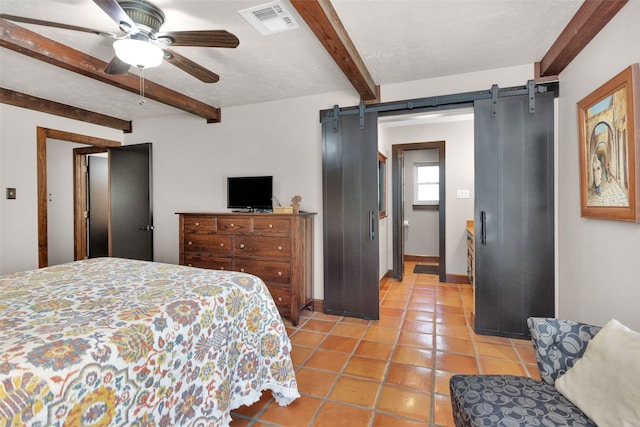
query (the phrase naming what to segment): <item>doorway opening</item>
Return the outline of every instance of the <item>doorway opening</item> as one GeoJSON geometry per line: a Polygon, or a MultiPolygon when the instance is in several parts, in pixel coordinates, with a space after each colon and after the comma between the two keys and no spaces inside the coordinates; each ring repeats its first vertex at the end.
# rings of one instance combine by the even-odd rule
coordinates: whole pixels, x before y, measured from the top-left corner
{"type": "Polygon", "coordinates": [[[391,187],[392,221],[389,225],[390,244],[392,256],[389,260],[393,264],[392,276],[400,280],[404,274],[404,260],[437,266],[436,274],[441,282],[468,283],[466,240],[466,223],[474,216],[474,113],[471,105],[459,105],[446,108],[401,114],[386,115],[379,120],[383,128],[381,141],[392,156],[390,189],[391,187]],[[434,173],[422,180],[427,193],[426,197],[413,197],[418,189],[415,183],[415,173],[422,166],[434,173]]]}
{"type": "MultiPolygon", "coordinates": [[[[36,143],[37,159],[37,194],[38,216],[38,262],[39,268],[48,266],[49,260],[49,237],[48,229],[49,225],[48,212],[47,159],[47,140],[50,139],[86,145],[92,147],[100,147],[104,150],[110,147],[117,147],[122,146],[120,142],[106,139],[41,127],[37,127],[37,139],[36,143]]],[[[78,247],[78,241],[83,237],[79,218],[74,218],[74,246],[78,247]]],[[[74,188],[77,187],[76,182],[82,177],[74,176],[74,188]]],[[[78,204],[78,197],[74,196],[74,212],[76,209],[75,204],[78,204]]],[[[86,226],[84,236],[86,237],[86,226]]]]}
{"type": "Polygon", "coordinates": [[[75,242],[75,260],[106,256],[110,253],[109,238],[109,208],[108,167],[108,150],[101,147],[89,147],[73,149],[74,165],[74,196],[74,221],[76,225],[75,232],[78,237],[75,242]]]}
{"type": "Polygon", "coordinates": [[[395,277],[401,281],[404,274],[404,261],[409,260],[438,265],[437,272],[441,282],[446,280],[446,214],[445,141],[428,142],[392,145],[392,200],[396,226],[393,231],[393,261],[395,277]],[[428,197],[420,197],[420,167],[432,167],[437,175],[428,185],[435,185],[435,189],[427,189],[428,197]]]}

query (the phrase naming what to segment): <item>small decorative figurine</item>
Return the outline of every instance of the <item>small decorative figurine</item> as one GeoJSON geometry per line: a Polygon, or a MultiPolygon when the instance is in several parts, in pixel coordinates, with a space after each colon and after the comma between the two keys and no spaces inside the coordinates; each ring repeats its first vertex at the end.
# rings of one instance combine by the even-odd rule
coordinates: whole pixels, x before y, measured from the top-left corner
{"type": "Polygon", "coordinates": [[[302,199],[302,197],[298,195],[296,195],[291,199],[293,209],[293,213],[298,214],[300,210],[300,203],[302,199]]]}

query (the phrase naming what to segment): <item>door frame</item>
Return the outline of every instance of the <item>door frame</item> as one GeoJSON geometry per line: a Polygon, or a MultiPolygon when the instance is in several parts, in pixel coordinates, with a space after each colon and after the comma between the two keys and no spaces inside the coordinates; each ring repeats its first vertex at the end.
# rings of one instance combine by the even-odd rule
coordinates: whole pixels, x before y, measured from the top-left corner
{"type": "Polygon", "coordinates": [[[404,151],[428,149],[438,149],[439,177],[440,181],[439,192],[440,199],[439,204],[439,279],[442,283],[446,281],[446,196],[445,141],[435,141],[431,142],[396,144],[392,144],[392,165],[394,166],[392,172],[392,201],[394,214],[400,217],[394,218],[393,237],[393,277],[402,280],[404,255],[402,229],[404,218],[400,213],[405,211],[401,208],[404,201],[401,175],[405,172],[398,169],[399,159],[404,156],[404,151]]]}
{"type": "MultiPolygon", "coordinates": [[[[37,177],[38,250],[38,264],[39,268],[48,267],[48,213],[47,190],[47,139],[52,139],[74,143],[84,144],[89,146],[106,148],[122,146],[121,142],[112,140],[47,128],[41,127],[37,127],[36,131],[37,177]]],[[[78,241],[77,228],[77,221],[74,221],[75,225],[75,234],[74,238],[76,242],[78,241]]],[[[74,205],[78,205],[77,192],[74,196],[74,205]]],[[[75,165],[74,168],[74,184],[78,179],[75,175],[75,165]]]]}
{"type": "Polygon", "coordinates": [[[88,194],[87,177],[87,155],[91,154],[108,152],[108,148],[102,147],[95,146],[89,147],[77,148],[73,150],[74,176],[74,246],[75,261],[88,258],[87,233],[88,228],[87,199],[88,194]]]}

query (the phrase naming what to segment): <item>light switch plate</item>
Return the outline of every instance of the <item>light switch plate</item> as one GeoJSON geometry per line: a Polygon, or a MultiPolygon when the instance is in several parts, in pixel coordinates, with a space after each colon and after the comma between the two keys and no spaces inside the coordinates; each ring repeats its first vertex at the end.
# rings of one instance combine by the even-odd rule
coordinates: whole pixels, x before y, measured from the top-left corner
{"type": "Polygon", "coordinates": [[[458,191],[457,189],[457,193],[456,197],[459,199],[466,199],[470,198],[470,190],[466,189],[459,189],[458,191]]]}
{"type": "Polygon", "coordinates": [[[6,188],[6,198],[9,199],[16,199],[16,188],[6,188]]]}

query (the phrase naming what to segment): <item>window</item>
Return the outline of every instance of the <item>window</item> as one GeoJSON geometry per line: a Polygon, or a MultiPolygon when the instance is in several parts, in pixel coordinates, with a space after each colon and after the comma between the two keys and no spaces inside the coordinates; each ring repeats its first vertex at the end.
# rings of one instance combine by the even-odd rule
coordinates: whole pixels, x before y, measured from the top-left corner
{"type": "Polygon", "coordinates": [[[440,185],[439,180],[439,166],[438,162],[422,162],[418,163],[414,163],[414,205],[439,205],[439,189],[440,185]]]}

